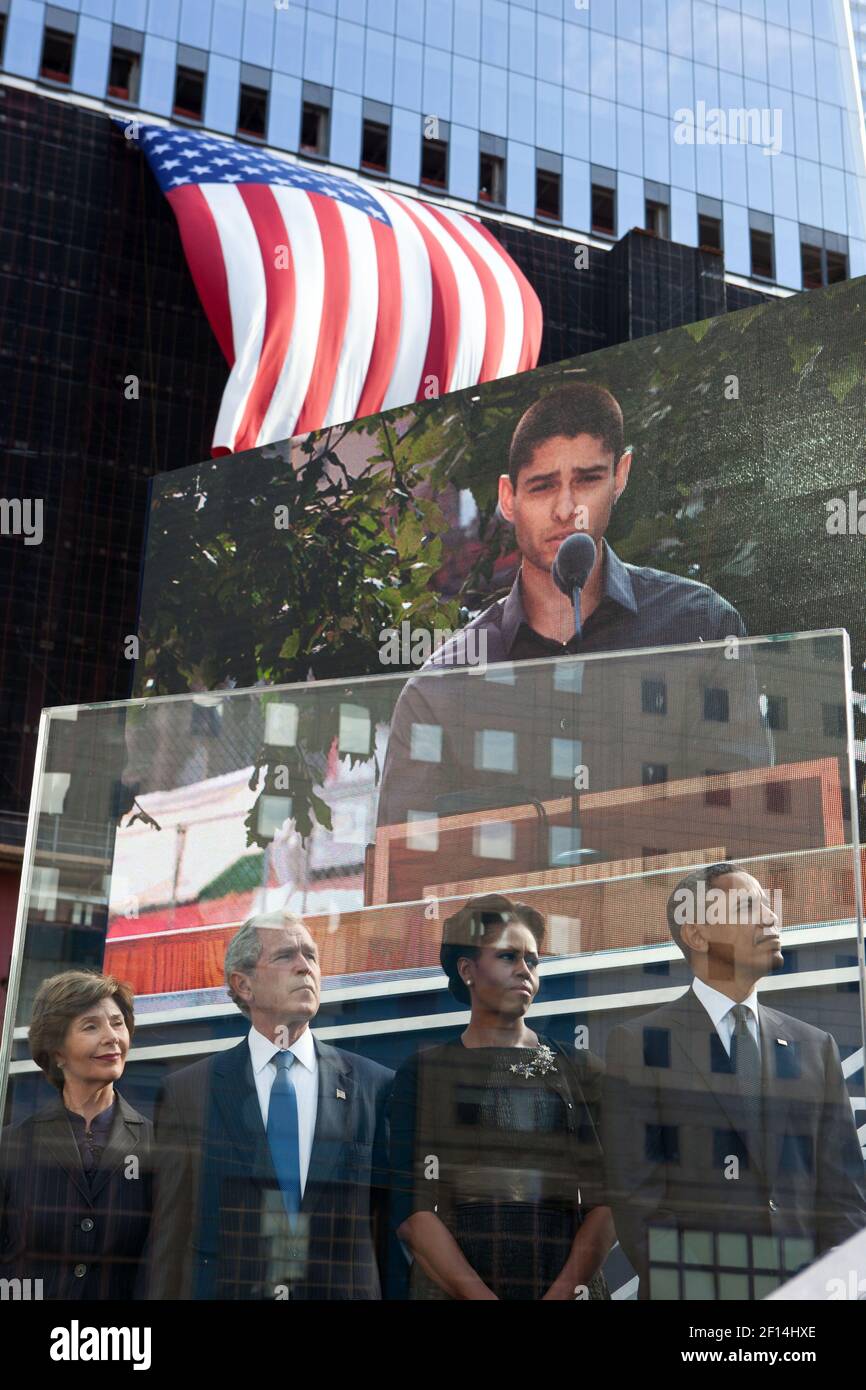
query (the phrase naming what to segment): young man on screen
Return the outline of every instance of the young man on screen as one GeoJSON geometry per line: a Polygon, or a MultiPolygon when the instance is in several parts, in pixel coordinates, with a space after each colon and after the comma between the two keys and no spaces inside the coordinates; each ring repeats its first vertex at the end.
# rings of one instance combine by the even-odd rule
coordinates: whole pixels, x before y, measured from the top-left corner
{"type": "Polygon", "coordinates": [[[605,538],[614,508],[628,484],[633,452],[625,446],[621,406],[606,389],[585,383],[566,385],[537,401],[520,419],[510,445],[508,471],[499,480],[500,513],[513,526],[522,564],[508,597],[483,612],[473,623],[488,629],[488,649],[493,630],[502,638],[492,659],[517,660],[546,655],[644,647],[746,635],[742,620],[735,609],[705,584],[654,569],[623,564],[605,538]],[[550,571],[560,545],[575,529],[589,534],[596,545],[597,559],[581,593],[581,639],[576,639],[572,601],[556,587],[550,571]]]}
{"type": "MultiPolygon", "coordinates": [[[[742,638],[747,632],[739,613],[709,586],[688,578],[622,562],[605,538],[613,510],[628,483],[633,453],[625,446],[622,409],[608,390],[588,383],[571,383],[537,400],[520,418],[511,441],[507,472],[498,480],[501,515],[513,526],[522,563],[508,596],[492,604],[432,656],[422,674],[406,683],[394,712],[379,801],[378,823],[396,825],[424,812],[435,815],[458,809],[448,795],[465,787],[467,775],[480,794],[486,779],[484,769],[473,768],[472,739],[486,723],[496,693],[491,685],[478,699],[448,671],[458,667],[742,638]],[[596,560],[580,595],[581,636],[576,636],[572,601],[556,587],[550,571],[560,546],[576,529],[590,535],[596,546],[596,560]],[[441,745],[430,758],[431,729],[442,730],[441,745]],[[430,680],[427,675],[442,672],[445,681],[430,680]],[[456,723],[462,720],[462,747],[456,723]]],[[[542,800],[563,792],[538,770],[551,760],[550,734],[571,735],[577,744],[586,733],[576,722],[573,692],[553,690],[546,729],[539,728],[532,748],[518,749],[515,796],[527,790],[542,800]]],[[[768,760],[747,647],[741,660],[726,662],[731,690],[731,725],[747,723],[753,732],[740,740],[741,749],[754,748],[730,767],[768,760]]],[[[705,766],[726,766],[713,754],[705,766]]]]}

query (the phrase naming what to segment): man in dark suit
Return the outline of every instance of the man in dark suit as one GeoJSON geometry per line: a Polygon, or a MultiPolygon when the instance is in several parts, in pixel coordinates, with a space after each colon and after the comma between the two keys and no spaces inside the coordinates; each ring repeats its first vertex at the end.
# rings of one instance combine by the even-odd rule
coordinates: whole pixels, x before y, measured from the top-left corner
{"type": "Polygon", "coordinates": [[[157,1114],[157,1187],[151,1260],[151,1299],[377,1299],[381,1297],[379,1257],[386,1243],[383,1207],[388,1178],[386,1109],[393,1073],[382,1066],[315,1040],[308,1027],[319,1008],[320,968],[316,944],[300,919],[283,912],[251,918],[233,938],[225,958],[228,993],[253,1025],[241,1043],[169,1076],[157,1114]]]}
{"type": "Polygon", "coordinates": [[[641,1298],[760,1298],[817,1256],[866,1225],[866,1186],[863,1162],[835,1039],[825,1032],[760,1003],[755,989],[763,976],[783,963],[778,917],[758,880],[730,862],[698,869],[677,886],[668,903],[668,927],[695,975],[690,989],[674,1001],[617,1028],[608,1042],[603,1110],[603,1134],[609,1198],[620,1243],[639,1276],[641,1298]]]}

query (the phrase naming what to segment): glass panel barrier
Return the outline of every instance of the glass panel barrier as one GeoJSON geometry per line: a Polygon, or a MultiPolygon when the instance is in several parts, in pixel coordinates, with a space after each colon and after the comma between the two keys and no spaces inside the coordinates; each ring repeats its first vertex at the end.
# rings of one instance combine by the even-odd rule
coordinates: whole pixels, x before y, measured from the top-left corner
{"type": "Polygon", "coordinates": [[[49,710],[43,718],[4,1037],[0,1275],[44,1280],[44,1297],[255,1298],[761,1299],[866,1225],[864,1169],[862,859],[857,834],[848,635],[832,632],[505,664],[449,646],[419,673],[49,710]],[[55,1220],[112,1189],[119,1221],[55,1220]]]}

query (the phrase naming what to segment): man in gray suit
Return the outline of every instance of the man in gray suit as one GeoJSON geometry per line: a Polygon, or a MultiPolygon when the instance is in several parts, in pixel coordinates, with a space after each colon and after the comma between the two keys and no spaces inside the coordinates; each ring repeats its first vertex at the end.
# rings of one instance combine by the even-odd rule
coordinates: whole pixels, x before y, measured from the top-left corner
{"type": "Polygon", "coordinates": [[[241,1042],[168,1077],[157,1113],[157,1180],[149,1297],[156,1299],[380,1299],[379,1255],[386,1247],[384,1203],[387,1186],[387,1105],[393,1073],[378,1064],[315,1040],[308,1027],[319,1008],[321,977],[317,945],[299,917],[283,912],[250,918],[240,929],[226,950],[225,973],[230,996],[253,1025],[241,1042]]]}
{"type": "Polygon", "coordinates": [[[728,862],[702,868],[680,882],[668,902],[668,924],[694,975],[691,987],[675,1001],[618,1027],[608,1040],[602,1126],[610,1203],[619,1241],[640,1278],[640,1298],[760,1298],[811,1260],[866,1225],[866,1189],[862,1156],[835,1039],[828,1033],[765,1005],[756,994],[760,978],[783,964],[778,917],[755,877],[728,862]]]}

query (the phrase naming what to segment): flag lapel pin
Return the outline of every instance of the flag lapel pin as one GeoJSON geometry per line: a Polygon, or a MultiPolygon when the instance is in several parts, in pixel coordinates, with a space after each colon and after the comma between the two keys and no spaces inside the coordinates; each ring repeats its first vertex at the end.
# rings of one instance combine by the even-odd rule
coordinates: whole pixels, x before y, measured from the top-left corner
{"type": "Polygon", "coordinates": [[[336,1093],[336,1098],[342,1100],[346,1100],[346,1094],[344,1090],[337,1088],[336,1093]]]}

